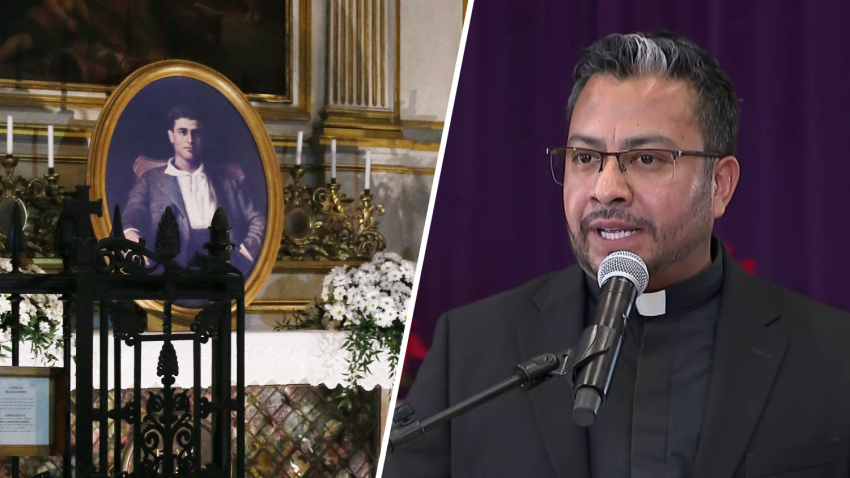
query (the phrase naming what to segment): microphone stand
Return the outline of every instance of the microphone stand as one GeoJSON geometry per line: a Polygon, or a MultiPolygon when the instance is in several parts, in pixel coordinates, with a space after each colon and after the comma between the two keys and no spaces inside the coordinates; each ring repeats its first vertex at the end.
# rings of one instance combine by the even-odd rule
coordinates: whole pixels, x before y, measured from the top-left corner
{"type": "Polygon", "coordinates": [[[568,349],[557,354],[544,354],[517,365],[512,376],[508,379],[420,422],[415,417],[413,409],[407,404],[397,407],[394,414],[388,449],[393,452],[421,439],[433,428],[467,412],[517,387],[528,391],[554,377],[565,377],[573,388],[574,402],[573,419],[578,426],[587,427],[594,423],[596,415],[604,400],[607,390],[594,383],[576,383],[579,373],[597,356],[618,350],[622,340],[622,333],[614,328],[595,323],[584,330],[575,349],[581,353],[574,353],[574,349],[568,349]],[[587,395],[592,395],[592,400],[587,400],[587,395]]]}
{"type": "Polygon", "coordinates": [[[513,376],[506,380],[432,416],[420,422],[415,418],[413,410],[408,404],[402,405],[395,410],[393,418],[393,428],[390,435],[389,446],[389,451],[393,452],[423,438],[428,431],[469,411],[517,387],[528,391],[553,377],[562,377],[572,373],[569,359],[572,353],[572,348],[557,354],[544,354],[517,365],[513,376]]]}

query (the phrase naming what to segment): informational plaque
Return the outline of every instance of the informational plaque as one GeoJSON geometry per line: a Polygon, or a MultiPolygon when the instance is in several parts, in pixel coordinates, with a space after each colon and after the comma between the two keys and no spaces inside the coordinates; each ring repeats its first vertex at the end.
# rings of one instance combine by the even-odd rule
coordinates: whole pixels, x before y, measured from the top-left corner
{"type": "Polygon", "coordinates": [[[64,380],[58,382],[57,377],[64,377],[62,368],[33,367],[0,367],[0,455],[11,456],[54,456],[62,453],[64,446],[64,415],[66,407],[65,386],[64,380]]]}

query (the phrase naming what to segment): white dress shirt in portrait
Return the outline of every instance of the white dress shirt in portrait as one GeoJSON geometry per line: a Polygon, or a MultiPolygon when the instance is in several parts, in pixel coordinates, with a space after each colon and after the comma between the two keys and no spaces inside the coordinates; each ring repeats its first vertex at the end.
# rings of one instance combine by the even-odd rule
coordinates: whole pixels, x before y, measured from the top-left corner
{"type": "Polygon", "coordinates": [[[191,229],[206,229],[210,226],[216,207],[216,199],[213,191],[209,185],[208,179],[205,173],[203,164],[191,173],[177,169],[174,165],[174,158],[170,158],[164,173],[173,176],[177,179],[191,229]]]}

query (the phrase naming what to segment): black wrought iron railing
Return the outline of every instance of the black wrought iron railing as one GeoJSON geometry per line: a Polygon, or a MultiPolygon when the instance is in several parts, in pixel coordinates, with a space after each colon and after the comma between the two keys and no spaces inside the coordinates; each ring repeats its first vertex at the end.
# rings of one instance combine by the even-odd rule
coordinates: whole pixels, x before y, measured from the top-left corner
{"type": "MultiPolygon", "coordinates": [[[[215,211],[205,255],[197,252],[185,267],[174,260],[180,252],[179,228],[170,208],[165,211],[159,225],[153,250],[124,237],[119,209],[115,207],[112,236],[97,241],[91,231],[91,215],[102,213],[102,201],[89,201],[89,186],[77,186],[75,200],[65,200],[56,247],[63,259],[64,271],[54,274],[25,274],[20,271],[22,253],[27,247],[16,207],[6,245],[12,252],[12,273],[0,274],[0,294],[10,294],[11,308],[12,366],[19,366],[20,346],[20,304],[23,294],[60,294],[63,307],[64,366],[69,369],[71,361],[72,318],[76,329],[76,377],[67,372],[66,391],[70,397],[72,380],[76,379],[75,447],[67,446],[63,457],[63,476],[68,477],[116,477],[206,477],[245,476],[245,392],[244,347],[245,308],[244,277],[229,262],[231,249],[228,219],[223,209],[215,211]],[[121,342],[133,349],[134,374],[132,399],[125,403],[117,392],[111,402],[108,397],[110,323],[114,342],[113,369],[114,390],[122,390],[121,342]],[[164,387],[158,392],[148,390],[144,411],[142,407],[141,370],[154,364],[141,363],[142,342],[162,343],[156,370],[164,387]],[[183,340],[192,341],[194,384],[192,394],[172,388],[180,368],[172,342],[183,340]],[[139,300],[163,301],[163,333],[146,333],[131,304],[139,300]],[[189,332],[172,333],[172,305],[185,299],[204,305],[195,318],[189,332]],[[212,340],[212,389],[208,399],[201,389],[201,345],[212,340]],[[124,423],[132,425],[133,445],[132,469],[122,470],[122,427],[124,423]],[[201,463],[201,421],[211,419],[213,452],[209,463],[201,463]],[[93,349],[96,345],[100,347],[98,406],[94,407],[93,372],[93,349]],[[235,302],[237,362],[231,364],[231,319],[235,302]],[[94,343],[95,305],[99,304],[99,344],[94,343]],[[93,430],[97,422],[100,433],[96,461],[93,430]],[[235,394],[231,394],[232,366],[236,372],[235,394]],[[114,429],[111,450],[108,429],[110,418],[114,429]]],[[[64,415],[66,443],[71,445],[71,407],[64,415]]],[[[20,477],[18,460],[13,458],[12,476],[20,477]]]]}

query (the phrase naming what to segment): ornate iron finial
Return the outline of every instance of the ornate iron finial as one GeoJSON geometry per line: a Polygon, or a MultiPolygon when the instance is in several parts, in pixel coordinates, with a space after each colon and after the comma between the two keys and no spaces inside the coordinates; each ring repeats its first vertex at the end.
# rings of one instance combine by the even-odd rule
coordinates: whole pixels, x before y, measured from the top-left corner
{"type": "Polygon", "coordinates": [[[175,217],[169,205],[162,216],[157,229],[155,245],[155,252],[167,259],[174,259],[180,252],[180,247],[179,228],[175,217]]]}
{"type": "Polygon", "coordinates": [[[110,237],[124,239],[125,237],[123,231],[123,227],[120,210],[120,205],[116,204],[114,210],[112,231],[111,232],[110,237]]]}
{"type": "Polygon", "coordinates": [[[160,353],[157,366],[157,375],[162,377],[162,383],[167,386],[173,385],[175,381],[174,377],[179,375],[179,367],[175,349],[170,341],[165,341],[160,353]]]}
{"type": "Polygon", "coordinates": [[[210,232],[210,242],[204,244],[204,248],[208,251],[209,256],[228,262],[230,261],[231,251],[235,248],[234,244],[230,242],[230,229],[229,220],[223,207],[218,207],[214,214],[209,228],[210,232]]]}
{"type": "Polygon", "coordinates": [[[139,334],[145,330],[140,320],[126,304],[119,302],[113,302],[109,304],[108,312],[108,316],[113,325],[114,336],[120,340],[122,340],[130,347],[135,346],[139,334]]]}
{"type": "Polygon", "coordinates": [[[20,216],[20,210],[17,204],[13,208],[12,221],[6,243],[6,249],[12,251],[12,264],[13,272],[19,272],[21,261],[21,253],[26,250],[26,238],[23,232],[20,216]]]}
{"type": "Polygon", "coordinates": [[[95,201],[89,201],[90,193],[90,186],[86,185],[77,185],[76,188],[75,200],[70,201],[66,200],[64,204],[65,211],[74,215],[76,226],[76,237],[84,240],[93,236],[90,216],[95,213],[98,217],[102,216],[103,211],[102,198],[95,201]]]}

